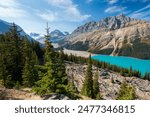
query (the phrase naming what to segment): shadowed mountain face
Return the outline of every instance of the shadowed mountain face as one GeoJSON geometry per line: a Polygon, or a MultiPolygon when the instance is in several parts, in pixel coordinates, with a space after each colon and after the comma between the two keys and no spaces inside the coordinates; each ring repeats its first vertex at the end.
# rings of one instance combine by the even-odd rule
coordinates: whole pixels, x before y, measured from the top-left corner
{"type": "MultiPolygon", "coordinates": [[[[13,24],[14,23],[9,23],[5,21],[1,20],[0,21],[0,34],[6,33],[6,32],[10,31],[10,29],[13,24]]],[[[17,25],[17,27],[18,31],[22,31],[20,33],[21,36],[27,36],[28,39],[32,41],[36,41],[34,39],[29,36],[29,35],[25,33],[21,27],[17,25]]]]}
{"type": "Polygon", "coordinates": [[[67,49],[80,50],[89,51],[94,53],[111,55],[120,56],[128,56],[145,59],[150,59],[150,22],[134,19],[123,15],[119,15],[117,16],[109,17],[101,20],[98,22],[91,22],[87,23],[84,25],[77,28],[71,35],[67,36],[67,37],[62,45],[64,47],[69,48],[67,49]]]}

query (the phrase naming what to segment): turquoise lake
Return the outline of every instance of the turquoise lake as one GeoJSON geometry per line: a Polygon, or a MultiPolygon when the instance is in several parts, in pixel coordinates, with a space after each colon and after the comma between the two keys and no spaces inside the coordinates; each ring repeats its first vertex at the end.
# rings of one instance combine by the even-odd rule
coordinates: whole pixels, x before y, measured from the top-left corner
{"type": "Polygon", "coordinates": [[[117,66],[130,69],[131,65],[133,70],[137,70],[141,72],[143,76],[146,72],[149,72],[150,74],[150,60],[145,60],[134,58],[121,56],[117,56],[101,55],[94,55],[96,56],[92,56],[92,60],[93,59],[100,61],[109,63],[113,65],[117,65],[117,66]]]}

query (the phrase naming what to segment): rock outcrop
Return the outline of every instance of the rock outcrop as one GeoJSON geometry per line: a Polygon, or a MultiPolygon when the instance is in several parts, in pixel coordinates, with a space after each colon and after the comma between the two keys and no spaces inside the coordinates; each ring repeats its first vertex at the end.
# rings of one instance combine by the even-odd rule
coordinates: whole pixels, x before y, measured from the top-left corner
{"type": "Polygon", "coordinates": [[[144,59],[150,59],[150,22],[145,21],[141,20],[137,20],[123,15],[117,15],[119,16],[110,17],[103,19],[99,22],[92,22],[88,23],[83,26],[79,27],[70,35],[69,35],[61,45],[66,48],[68,49],[77,50],[89,51],[93,53],[104,54],[118,56],[129,56],[144,59]]]}
{"type": "MultiPolygon", "coordinates": [[[[124,79],[126,79],[127,83],[135,87],[137,96],[137,99],[141,100],[150,99],[150,81],[144,80],[134,77],[124,77],[119,74],[108,70],[100,69],[99,70],[99,80],[100,88],[99,86],[100,91],[103,96],[104,99],[108,100],[112,100],[116,99],[118,91],[119,91],[120,87],[121,84],[124,79]],[[113,79],[113,83],[112,81],[113,79]]],[[[66,63],[66,71],[70,80],[74,81],[74,83],[80,93],[82,87],[85,76],[85,74],[87,66],[85,65],[76,64],[72,63],[66,63]]],[[[93,74],[96,70],[96,67],[93,66],[93,74]]]]}
{"type": "Polygon", "coordinates": [[[42,97],[32,92],[30,88],[20,89],[19,90],[13,89],[9,89],[1,87],[0,88],[0,100],[71,100],[71,99],[63,94],[57,94],[53,93],[55,94],[43,95],[42,97]]]}
{"type": "MultiPolygon", "coordinates": [[[[100,67],[99,72],[99,84],[100,84],[99,88],[104,100],[115,100],[117,96],[117,94],[120,88],[120,86],[123,80],[126,79],[127,83],[135,87],[138,101],[139,100],[150,100],[150,81],[144,80],[134,77],[124,77],[117,73],[107,70],[101,69],[100,67]]],[[[54,94],[44,95],[41,97],[32,92],[30,88],[17,90],[13,89],[8,89],[0,87],[0,100],[71,100],[69,97],[62,94],[54,94]]],[[[73,81],[79,92],[81,91],[85,76],[87,65],[76,64],[71,62],[68,62],[64,65],[66,65],[66,72],[70,81],[73,81]]],[[[81,99],[88,100],[91,98],[85,97],[81,95],[81,99]]],[[[97,68],[93,66],[93,73],[95,73],[97,68]]]]}

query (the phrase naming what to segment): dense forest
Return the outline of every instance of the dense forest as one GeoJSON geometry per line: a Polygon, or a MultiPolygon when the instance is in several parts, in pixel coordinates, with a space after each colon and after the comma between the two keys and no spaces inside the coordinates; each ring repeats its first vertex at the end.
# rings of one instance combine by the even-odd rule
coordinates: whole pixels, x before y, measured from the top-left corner
{"type": "Polygon", "coordinates": [[[11,31],[0,35],[0,76],[1,81],[2,79],[2,83],[5,87],[10,88],[12,88],[16,86],[22,85],[31,87],[33,84],[33,82],[37,80],[37,71],[35,68],[35,66],[41,63],[42,63],[43,57],[43,53],[44,55],[42,48],[41,48],[39,43],[32,41],[28,41],[27,37],[24,37],[20,36],[20,31],[18,31],[16,26],[14,23],[10,30],[11,31]]]}
{"type": "Polygon", "coordinates": [[[8,33],[2,34],[0,36],[0,77],[1,85],[7,88],[14,88],[18,89],[21,87],[28,87],[33,88],[33,89],[37,94],[42,95],[52,93],[58,93],[67,95],[71,98],[73,99],[77,96],[74,95],[76,90],[73,85],[73,84],[68,81],[67,76],[65,72],[65,67],[64,62],[61,56],[61,53],[55,52],[51,43],[48,39],[48,35],[45,36],[46,40],[45,43],[45,47],[43,47],[37,42],[28,40],[27,37],[23,37],[20,35],[20,31],[17,30],[17,27],[14,23],[13,25],[8,33]]]}
{"type": "MultiPolygon", "coordinates": [[[[42,96],[46,94],[55,93],[60,94],[64,94],[72,99],[75,99],[79,98],[79,93],[76,88],[73,82],[68,80],[67,75],[65,71],[65,62],[68,61],[81,64],[87,64],[86,74],[82,89],[81,94],[94,99],[103,99],[101,94],[99,90],[98,75],[98,68],[97,73],[93,74],[92,69],[92,65],[93,65],[99,68],[108,69],[119,73],[124,76],[135,76],[139,78],[142,78],[146,80],[150,80],[150,74],[146,73],[143,77],[140,72],[130,69],[130,70],[122,68],[102,62],[97,61],[91,59],[91,56],[88,58],[77,57],[73,55],[67,55],[63,53],[62,49],[58,52],[55,51],[49,39],[50,38],[49,34],[49,30],[47,28],[47,33],[45,36],[46,41],[44,46],[41,46],[38,42],[34,41],[28,40],[26,36],[21,36],[20,33],[22,31],[18,31],[17,27],[14,23],[9,32],[0,35],[0,85],[8,88],[12,88],[19,89],[23,87],[28,87],[33,89],[33,91],[42,96]]],[[[130,86],[124,81],[121,86],[117,99],[135,99],[136,97],[134,87],[130,86]]]]}
{"type": "MultiPolygon", "coordinates": [[[[142,75],[140,71],[134,70],[133,70],[131,66],[130,69],[124,68],[114,65],[109,64],[109,63],[99,61],[97,60],[93,60],[92,58],[92,65],[96,66],[96,67],[109,70],[119,73],[123,76],[128,77],[133,77],[142,78],[144,80],[149,80],[150,82],[150,73],[148,73],[148,72],[143,75],[142,75]]],[[[71,55],[64,54],[63,56],[64,60],[74,62],[80,64],[86,64],[88,62],[89,58],[87,58],[76,56],[71,54],[71,55]]]]}

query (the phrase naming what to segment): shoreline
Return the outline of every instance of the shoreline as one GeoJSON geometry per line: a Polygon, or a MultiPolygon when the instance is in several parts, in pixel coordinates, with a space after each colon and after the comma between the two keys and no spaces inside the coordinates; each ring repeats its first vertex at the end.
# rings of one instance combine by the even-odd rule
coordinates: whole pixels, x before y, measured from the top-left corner
{"type": "Polygon", "coordinates": [[[98,55],[96,54],[95,54],[85,51],[71,50],[65,49],[62,51],[66,54],[71,55],[71,54],[79,57],[83,57],[87,58],[91,55],[92,56],[98,55]]]}

